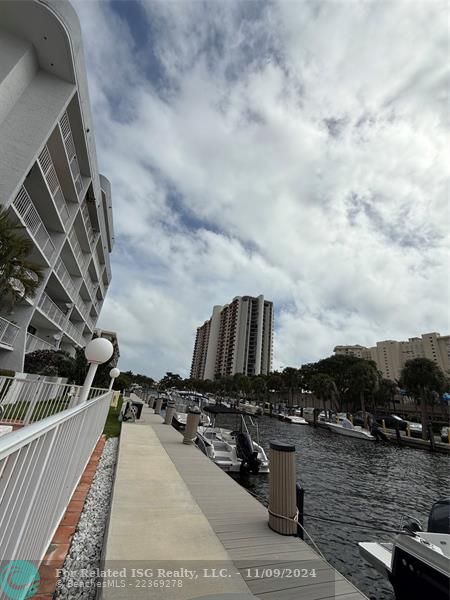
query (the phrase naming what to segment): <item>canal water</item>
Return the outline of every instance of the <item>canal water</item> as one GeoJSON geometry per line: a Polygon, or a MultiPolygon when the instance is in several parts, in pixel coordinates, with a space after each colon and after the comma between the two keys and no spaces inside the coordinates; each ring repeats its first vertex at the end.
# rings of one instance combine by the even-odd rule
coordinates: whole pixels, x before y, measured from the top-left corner
{"type": "MultiPolygon", "coordinates": [[[[398,530],[402,516],[409,515],[418,518],[425,528],[431,506],[437,499],[450,496],[449,456],[417,449],[399,447],[382,443],[374,443],[342,437],[323,429],[305,425],[294,425],[266,416],[258,419],[261,443],[268,452],[270,440],[278,440],[296,444],[297,479],[305,489],[305,528],[330,563],[372,600],[393,600],[394,596],[390,585],[360,558],[357,543],[361,541],[392,541],[395,535],[377,529],[398,530]]],[[[268,476],[236,475],[236,479],[264,502],[268,502],[268,476]]],[[[219,425],[227,427],[225,416],[219,425]]]]}

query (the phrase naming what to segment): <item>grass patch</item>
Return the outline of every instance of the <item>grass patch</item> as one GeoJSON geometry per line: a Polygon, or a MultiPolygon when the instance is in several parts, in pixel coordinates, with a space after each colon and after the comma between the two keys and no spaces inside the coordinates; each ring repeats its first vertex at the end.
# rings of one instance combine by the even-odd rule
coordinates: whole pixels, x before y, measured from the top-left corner
{"type": "Polygon", "coordinates": [[[121,423],[118,419],[121,410],[123,399],[121,395],[116,408],[110,407],[108,414],[103,432],[107,439],[113,437],[117,437],[120,435],[121,427],[121,423]]]}

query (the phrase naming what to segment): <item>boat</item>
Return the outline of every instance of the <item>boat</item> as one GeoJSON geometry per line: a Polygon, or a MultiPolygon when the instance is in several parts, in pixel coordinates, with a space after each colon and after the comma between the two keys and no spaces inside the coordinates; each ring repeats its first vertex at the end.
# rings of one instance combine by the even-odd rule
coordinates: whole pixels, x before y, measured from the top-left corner
{"type": "Polygon", "coordinates": [[[269,463],[267,455],[259,442],[259,431],[251,417],[244,415],[240,410],[229,408],[223,405],[205,407],[205,411],[210,412],[213,419],[212,425],[198,427],[195,443],[199,449],[224,471],[233,473],[240,472],[256,474],[264,474],[269,473],[269,463]],[[219,414],[237,415],[237,428],[233,431],[215,425],[219,414]],[[249,431],[249,424],[256,429],[257,442],[252,439],[249,431]]]}
{"type": "Polygon", "coordinates": [[[358,544],[361,556],[375,569],[390,582],[394,589],[396,600],[448,600],[450,585],[450,497],[434,503],[429,514],[427,531],[422,531],[420,523],[411,517],[392,542],[362,542],[358,544]]]}
{"type": "Polygon", "coordinates": [[[287,415],[284,420],[288,422],[289,423],[299,425],[308,425],[308,423],[303,417],[294,415],[287,415]]]}
{"type": "Polygon", "coordinates": [[[197,393],[193,393],[189,394],[185,393],[172,393],[171,398],[175,403],[175,414],[172,420],[172,424],[174,428],[183,432],[186,426],[189,408],[193,406],[197,406],[201,409],[200,418],[200,425],[206,426],[211,423],[209,416],[203,411],[204,407],[208,405],[210,401],[210,399],[197,393]]]}
{"type": "Polygon", "coordinates": [[[335,423],[331,422],[326,422],[325,424],[328,429],[335,433],[356,439],[360,439],[368,441],[375,441],[376,438],[369,431],[365,429],[360,426],[356,426],[342,413],[338,413],[337,418],[338,422],[335,423]]]}

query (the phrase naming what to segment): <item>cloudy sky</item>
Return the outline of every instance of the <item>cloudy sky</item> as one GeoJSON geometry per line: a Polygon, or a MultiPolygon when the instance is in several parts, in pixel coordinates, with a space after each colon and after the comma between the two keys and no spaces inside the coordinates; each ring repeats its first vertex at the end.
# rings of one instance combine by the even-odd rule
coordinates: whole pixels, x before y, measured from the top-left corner
{"type": "Polygon", "coordinates": [[[274,367],[295,366],[330,355],[335,344],[372,344],[381,339],[404,339],[430,330],[448,334],[448,189],[447,2],[437,1],[249,1],[132,1],[115,2],[75,0],[75,6],[81,20],[100,168],[112,182],[116,243],[112,257],[113,279],[99,324],[119,331],[121,367],[159,377],[169,370],[188,375],[196,327],[209,317],[214,304],[225,304],[237,295],[264,295],[275,302],[274,367]]]}

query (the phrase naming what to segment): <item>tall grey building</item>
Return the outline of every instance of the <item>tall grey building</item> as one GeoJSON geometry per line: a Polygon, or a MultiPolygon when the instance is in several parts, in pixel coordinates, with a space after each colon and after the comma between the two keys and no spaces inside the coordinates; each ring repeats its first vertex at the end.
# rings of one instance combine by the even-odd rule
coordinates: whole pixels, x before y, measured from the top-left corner
{"type": "Polygon", "coordinates": [[[231,303],[223,306],[214,306],[212,317],[197,329],[191,369],[191,377],[199,379],[213,379],[238,373],[249,375],[269,374],[272,367],[273,337],[273,303],[264,299],[263,295],[256,297],[247,296],[235,297],[231,303]]]}
{"type": "Polygon", "coordinates": [[[25,353],[38,349],[62,349],[72,353],[91,339],[111,278],[110,258],[114,241],[110,183],[98,170],[79,20],[67,0],[1,0],[0,5],[0,204],[7,209],[11,219],[23,227],[23,235],[32,241],[33,249],[29,259],[41,266],[44,276],[36,297],[22,299],[10,313],[5,308],[0,315],[0,368],[22,371],[25,353]]]}

